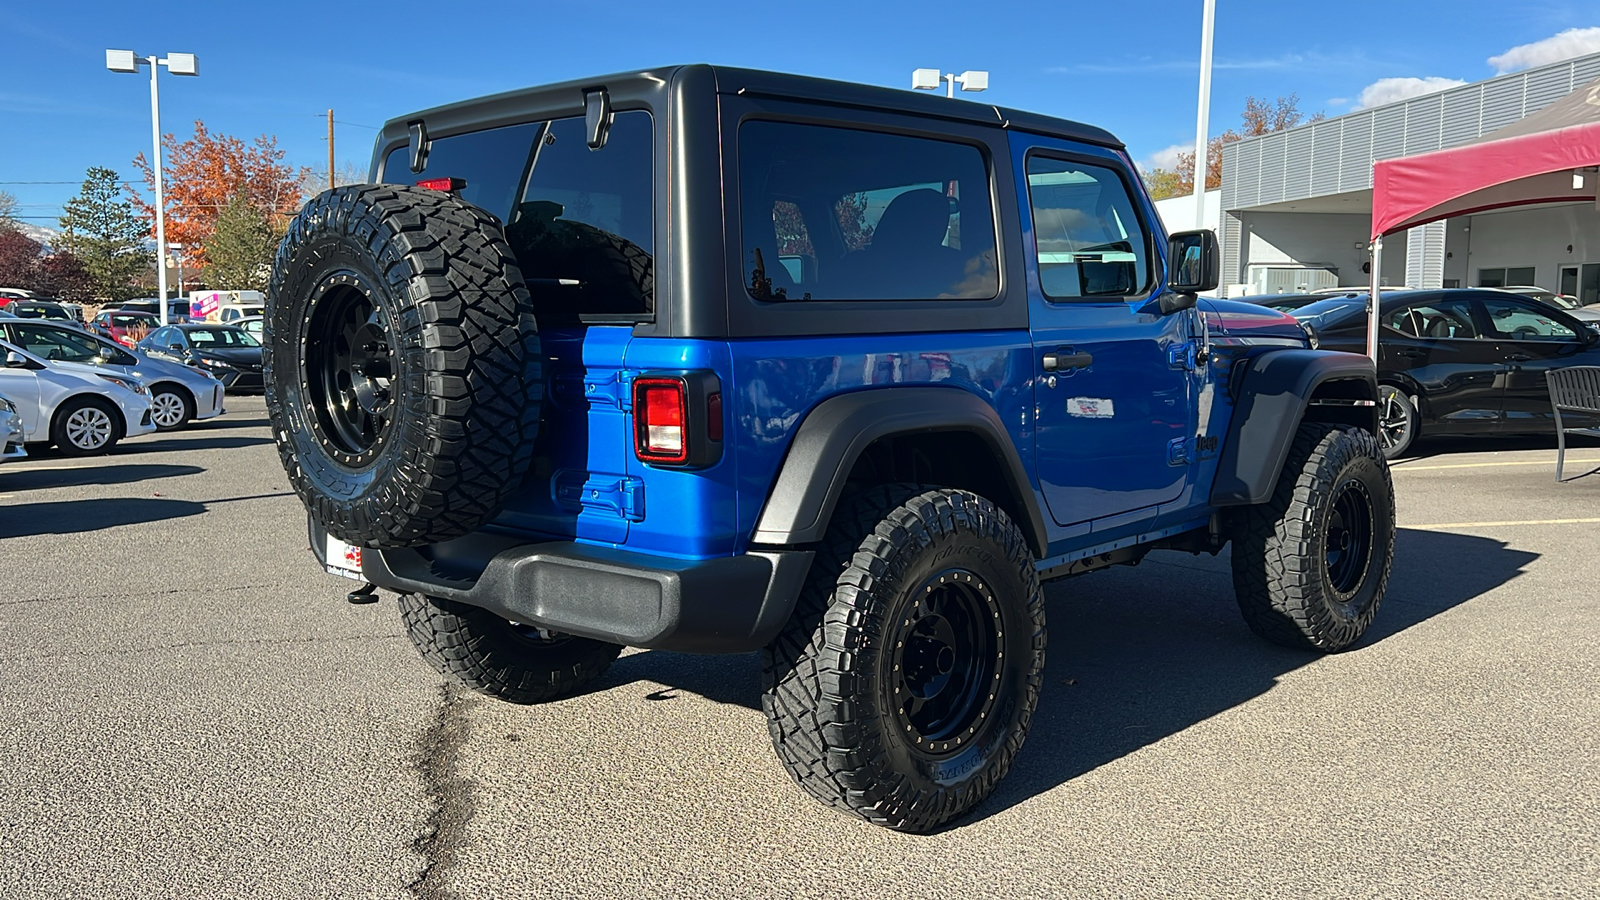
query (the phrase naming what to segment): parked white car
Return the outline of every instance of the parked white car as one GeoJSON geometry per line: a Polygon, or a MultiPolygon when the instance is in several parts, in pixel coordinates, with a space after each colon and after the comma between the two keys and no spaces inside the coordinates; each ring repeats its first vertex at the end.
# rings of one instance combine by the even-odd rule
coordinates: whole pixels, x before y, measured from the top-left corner
{"type": "Polygon", "coordinates": [[[137,378],[77,363],[50,362],[9,343],[0,341],[4,364],[0,369],[0,396],[7,396],[21,418],[24,443],[55,444],[65,455],[82,456],[106,453],[122,438],[155,431],[148,390],[137,378]]]}
{"type": "Polygon", "coordinates": [[[23,438],[22,421],[15,405],[6,397],[0,395],[0,462],[26,457],[23,438]]]}
{"type": "Polygon", "coordinates": [[[127,375],[146,386],[150,392],[153,419],[159,430],[168,431],[185,427],[190,421],[211,418],[224,412],[224,387],[221,381],[201,369],[151,357],[136,349],[130,349],[99,335],[52,323],[22,320],[0,320],[0,339],[52,362],[71,362],[94,366],[113,374],[127,375]]]}

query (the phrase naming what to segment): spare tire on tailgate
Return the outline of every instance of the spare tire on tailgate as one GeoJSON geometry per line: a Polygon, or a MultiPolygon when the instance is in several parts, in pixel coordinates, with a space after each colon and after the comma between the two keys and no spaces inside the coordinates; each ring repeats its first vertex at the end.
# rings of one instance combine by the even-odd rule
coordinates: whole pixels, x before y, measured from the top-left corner
{"type": "Polygon", "coordinates": [[[393,548],[436,542],[468,534],[495,516],[520,483],[532,456],[542,392],[540,344],[528,292],[497,217],[444,192],[386,185],[337,187],[314,198],[294,220],[276,252],[263,331],[266,397],[273,432],[288,478],[317,523],[348,544],[393,548]]]}

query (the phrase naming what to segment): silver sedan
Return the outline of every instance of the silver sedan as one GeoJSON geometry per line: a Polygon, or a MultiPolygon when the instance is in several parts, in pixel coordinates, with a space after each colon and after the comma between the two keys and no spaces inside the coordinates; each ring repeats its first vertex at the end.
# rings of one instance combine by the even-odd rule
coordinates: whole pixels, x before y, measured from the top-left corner
{"type": "Polygon", "coordinates": [[[209,373],[193,367],[151,357],[139,350],[125,347],[108,338],[52,323],[35,320],[0,320],[0,338],[48,360],[85,364],[129,376],[149,387],[153,421],[159,430],[168,431],[182,428],[191,421],[209,418],[222,413],[225,393],[224,385],[209,373]]]}

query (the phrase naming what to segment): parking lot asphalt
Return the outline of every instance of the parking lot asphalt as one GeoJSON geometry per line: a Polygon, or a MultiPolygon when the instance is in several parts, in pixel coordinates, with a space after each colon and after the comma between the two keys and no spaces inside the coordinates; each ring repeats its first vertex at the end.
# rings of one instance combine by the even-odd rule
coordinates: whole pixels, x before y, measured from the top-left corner
{"type": "Polygon", "coordinates": [[[1032,732],[1008,779],[976,813],[933,837],[897,835],[833,813],[801,795],[773,757],[758,702],[758,659],[629,651],[589,693],[545,706],[514,707],[445,686],[405,639],[392,601],[353,607],[342,598],[354,583],[321,574],[307,551],[303,513],[278,464],[259,397],[229,398],[230,414],[179,433],[133,439],[109,457],[75,461],[46,452],[0,469],[0,897],[1124,897],[1133,896],[1600,897],[1600,607],[1595,586],[1600,472],[1600,444],[1569,451],[1568,483],[1555,484],[1553,441],[1479,441],[1429,447],[1393,467],[1401,528],[1391,586],[1373,630],[1353,651],[1326,657],[1268,646],[1245,629],[1233,601],[1226,559],[1158,552],[1141,564],[1050,584],[1048,680],[1032,732]]]}

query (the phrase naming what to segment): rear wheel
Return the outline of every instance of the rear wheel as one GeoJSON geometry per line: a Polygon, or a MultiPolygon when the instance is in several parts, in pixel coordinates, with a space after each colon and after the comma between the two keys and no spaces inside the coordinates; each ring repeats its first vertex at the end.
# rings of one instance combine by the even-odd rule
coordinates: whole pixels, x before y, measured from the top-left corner
{"type": "Polygon", "coordinates": [[[532,626],[509,621],[479,607],[416,594],[401,595],[399,605],[409,637],[425,659],[442,674],[478,692],[513,703],[526,704],[544,702],[571,695],[602,674],[621,652],[620,645],[546,631],[532,626]]]}
{"type": "Polygon", "coordinates": [[[51,427],[51,440],[64,455],[85,456],[107,453],[122,436],[123,428],[119,411],[109,402],[93,397],[78,397],[67,400],[57,410],[51,427]]]}
{"type": "Polygon", "coordinates": [[[1025,739],[1041,686],[1046,641],[1042,593],[1027,542],[1006,514],[987,500],[969,492],[909,485],[877,487],[840,506],[791,620],[763,654],[763,707],[777,754],[801,788],[824,803],[877,824],[904,831],[927,832],[972,809],[996,788],[1025,739]]]}
{"type": "Polygon", "coordinates": [[[1420,414],[1411,399],[1397,387],[1383,384],[1380,388],[1379,409],[1379,442],[1385,459],[1394,459],[1405,453],[1414,441],[1418,430],[1420,414]]]}
{"type": "Polygon", "coordinates": [[[151,388],[151,406],[152,420],[159,431],[171,431],[180,429],[189,423],[194,415],[194,403],[182,390],[170,385],[156,385],[151,388]]]}

